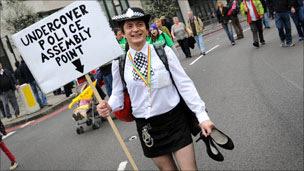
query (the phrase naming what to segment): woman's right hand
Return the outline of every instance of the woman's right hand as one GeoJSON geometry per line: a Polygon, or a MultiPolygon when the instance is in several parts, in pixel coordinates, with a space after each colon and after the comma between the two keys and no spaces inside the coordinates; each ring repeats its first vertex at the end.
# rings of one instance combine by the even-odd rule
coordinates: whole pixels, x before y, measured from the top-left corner
{"type": "Polygon", "coordinates": [[[97,105],[97,110],[100,116],[105,117],[106,117],[110,116],[110,114],[112,110],[107,101],[103,100],[97,105]]]}

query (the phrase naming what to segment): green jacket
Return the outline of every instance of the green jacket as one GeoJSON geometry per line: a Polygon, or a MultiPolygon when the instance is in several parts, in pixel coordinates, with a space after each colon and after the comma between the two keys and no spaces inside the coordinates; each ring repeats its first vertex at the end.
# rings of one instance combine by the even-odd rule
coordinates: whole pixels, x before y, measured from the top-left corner
{"type": "MultiPolygon", "coordinates": [[[[194,16],[194,20],[196,31],[198,35],[201,34],[203,34],[203,31],[204,27],[203,23],[199,17],[194,16]]],[[[190,22],[189,18],[186,23],[186,27],[192,31],[193,32],[190,22]]]]}
{"type": "Polygon", "coordinates": [[[126,49],[126,45],[127,41],[126,38],[123,37],[122,39],[118,40],[118,42],[123,50],[125,51],[126,50],[125,47],[126,49]]]}
{"type": "MultiPolygon", "coordinates": [[[[260,16],[262,16],[264,13],[264,9],[261,2],[259,1],[261,0],[252,0],[254,5],[255,6],[257,11],[260,16]]],[[[245,12],[245,8],[246,6],[244,2],[245,1],[247,0],[243,0],[240,7],[241,13],[242,15],[247,17],[247,13],[245,12]]]]}
{"type": "Polygon", "coordinates": [[[156,40],[154,42],[150,36],[148,36],[146,41],[150,44],[156,45],[157,46],[161,46],[166,45],[170,47],[174,46],[174,42],[172,40],[169,35],[163,32],[162,34],[161,32],[160,36],[159,34],[156,40]]]}

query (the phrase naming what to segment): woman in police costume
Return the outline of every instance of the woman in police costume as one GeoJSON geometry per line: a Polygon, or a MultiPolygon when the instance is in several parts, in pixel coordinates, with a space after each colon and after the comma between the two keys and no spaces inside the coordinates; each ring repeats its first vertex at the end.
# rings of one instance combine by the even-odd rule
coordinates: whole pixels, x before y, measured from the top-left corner
{"type": "MultiPolygon", "coordinates": [[[[175,87],[166,68],[158,56],[153,46],[146,43],[146,37],[148,33],[148,23],[150,19],[150,15],[144,13],[143,9],[137,8],[129,8],[120,15],[113,17],[113,21],[121,27],[129,45],[125,64],[124,77],[126,85],[131,101],[133,114],[136,122],[138,132],[143,150],[145,156],[152,159],[156,165],[160,170],[177,170],[178,167],[182,170],[197,170],[193,144],[189,124],[185,122],[186,118],[179,93],[180,93],[187,105],[195,114],[202,132],[205,136],[209,135],[214,125],[210,120],[205,109],[205,104],[201,99],[192,81],[186,74],[173,50],[166,46],[164,49],[166,53],[171,74],[176,85],[175,87]],[[173,155],[178,163],[174,162],[173,155]]],[[[123,84],[120,76],[118,60],[112,62],[113,86],[112,94],[108,101],[102,101],[98,106],[98,111],[101,116],[105,117],[109,116],[110,112],[123,109],[123,84]]]]}

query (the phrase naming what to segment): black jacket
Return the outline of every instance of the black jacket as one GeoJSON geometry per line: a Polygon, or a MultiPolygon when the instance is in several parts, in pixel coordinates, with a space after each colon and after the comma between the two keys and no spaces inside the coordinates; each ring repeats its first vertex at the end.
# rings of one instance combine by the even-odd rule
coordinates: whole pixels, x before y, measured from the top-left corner
{"type": "Polygon", "coordinates": [[[21,63],[16,72],[16,76],[19,84],[30,83],[36,80],[34,78],[28,67],[24,61],[21,61],[21,63]]]}
{"type": "Polygon", "coordinates": [[[289,12],[291,9],[291,1],[293,0],[273,0],[269,3],[273,3],[271,4],[273,7],[275,12],[289,12]]]}
{"type": "Polygon", "coordinates": [[[216,14],[217,18],[219,23],[227,24],[231,19],[227,14],[229,10],[227,7],[223,7],[222,14],[219,8],[217,9],[216,14]]]}
{"type": "Polygon", "coordinates": [[[16,88],[15,89],[16,84],[16,80],[13,74],[9,71],[5,69],[4,70],[3,75],[0,76],[0,95],[3,92],[10,90],[15,90],[16,88]]]}

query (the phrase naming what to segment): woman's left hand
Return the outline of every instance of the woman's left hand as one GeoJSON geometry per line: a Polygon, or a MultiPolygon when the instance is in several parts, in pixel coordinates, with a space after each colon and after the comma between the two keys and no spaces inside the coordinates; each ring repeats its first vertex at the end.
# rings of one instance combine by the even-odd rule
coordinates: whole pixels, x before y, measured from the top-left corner
{"type": "Polygon", "coordinates": [[[200,124],[199,125],[201,129],[204,136],[206,137],[210,135],[212,130],[215,126],[213,122],[211,120],[208,120],[204,121],[200,124]]]}

